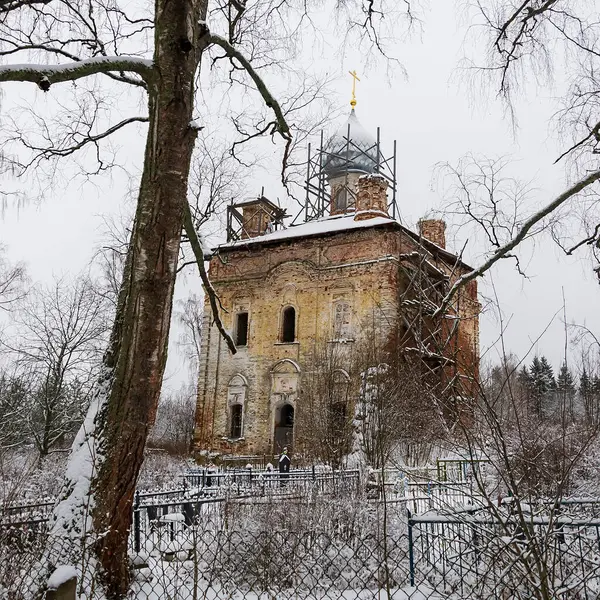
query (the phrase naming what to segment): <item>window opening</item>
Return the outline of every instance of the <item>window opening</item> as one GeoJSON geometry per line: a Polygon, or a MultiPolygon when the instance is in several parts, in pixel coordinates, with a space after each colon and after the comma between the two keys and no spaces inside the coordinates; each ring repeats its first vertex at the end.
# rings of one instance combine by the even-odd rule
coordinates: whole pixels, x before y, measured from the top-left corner
{"type": "Polygon", "coordinates": [[[294,406],[287,404],[281,408],[279,427],[293,427],[294,423],[294,406]]]}
{"type": "Polygon", "coordinates": [[[248,339],[248,312],[241,312],[237,314],[236,333],[236,346],[246,346],[248,339]]]}
{"type": "Polygon", "coordinates": [[[283,313],[282,334],[281,341],[285,343],[295,342],[295,311],[294,307],[289,306],[284,309],[283,313]]]}
{"type": "Polygon", "coordinates": [[[343,212],[347,210],[348,204],[348,193],[346,188],[342,187],[335,193],[334,210],[337,212],[343,212]]]}
{"type": "Polygon", "coordinates": [[[231,424],[230,437],[236,439],[242,437],[242,408],[243,408],[241,404],[234,404],[231,408],[231,424]]]}
{"type": "Polygon", "coordinates": [[[347,414],[346,403],[341,401],[335,401],[330,407],[330,417],[332,428],[335,433],[342,433],[345,429],[347,414]]]}

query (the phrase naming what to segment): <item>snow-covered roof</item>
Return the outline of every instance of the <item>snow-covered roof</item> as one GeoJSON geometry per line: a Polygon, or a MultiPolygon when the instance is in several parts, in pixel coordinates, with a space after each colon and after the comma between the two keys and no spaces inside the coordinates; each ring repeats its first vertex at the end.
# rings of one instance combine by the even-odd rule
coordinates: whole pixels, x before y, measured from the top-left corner
{"type": "Polygon", "coordinates": [[[275,243],[279,241],[285,241],[296,238],[310,237],[330,234],[343,231],[362,229],[388,225],[392,225],[403,231],[434,254],[440,255],[450,263],[457,263],[470,270],[473,269],[451,252],[438,246],[402,225],[397,221],[389,217],[379,216],[359,220],[355,220],[355,216],[360,213],[353,212],[344,214],[325,217],[321,219],[307,222],[255,237],[242,239],[222,244],[213,250],[224,250],[242,248],[253,245],[275,243]]]}
{"type": "Polygon", "coordinates": [[[308,237],[322,235],[335,232],[356,229],[380,226],[388,224],[399,224],[395,220],[384,216],[361,220],[354,220],[356,213],[350,213],[351,214],[338,215],[304,223],[256,237],[238,240],[220,245],[219,249],[247,246],[251,244],[261,244],[301,237],[308,237]]]}
{"type": "Polygon", "coordinates": [[[329,140],[324,148],[325,156],[323,164],[323,171],[330,176],[343,172],[351,172],[374,173],[377,163],[376,139],[364,129],[357,117],[353,108],[347,120],[342,126],[329,140]]]}

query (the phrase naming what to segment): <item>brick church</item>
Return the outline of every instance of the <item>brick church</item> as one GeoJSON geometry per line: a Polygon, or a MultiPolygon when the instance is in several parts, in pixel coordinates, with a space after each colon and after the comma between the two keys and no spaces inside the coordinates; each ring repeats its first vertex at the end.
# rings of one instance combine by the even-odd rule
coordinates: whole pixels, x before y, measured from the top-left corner
{"type": "Polygon", "coordinates": [[[438,317],[435,312],[452,283],[471,268],[445,246],[445,222],[433,219],[420,221],[416,232],[400,223],[396,205],[396,157],[383,154],[379,136],[366,133],[353,110],[340,131],[314,151],[309,148],[305,207],[294,223],[284,226],[285,211],[263,196],[228,206],[227,241],[213,250],[208,273],[221,302],[224,326],[232,333],[238,352],[232,355],[213,324],[209,304],[205,304],[194,442],[195,450],[237,455],[274,455],[285,446],[310,455],[307,435],[310,411],[314,409],[315,371],[329,368],[319,356],[338,356],[332,377],[337,415],[349,419],[361,387],[344,360],[352,355],[364,355],[362,344],[377,336],[377,344],[390,360],[420,361],[444,389],[460,383],[458,396],[473,395],[479,360],[479,306],[476,280],[462,287],[444,314],[438,317]]]}

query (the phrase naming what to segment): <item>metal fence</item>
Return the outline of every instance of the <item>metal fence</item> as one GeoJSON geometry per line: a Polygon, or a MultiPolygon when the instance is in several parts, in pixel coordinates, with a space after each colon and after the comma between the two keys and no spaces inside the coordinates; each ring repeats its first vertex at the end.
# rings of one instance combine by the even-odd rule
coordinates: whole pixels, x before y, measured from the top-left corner
{"type": "MultiPolygon", "coordinates": [[[[411,500],[400,497],[387,501],[369,499],[352,485],[338,486],[335,493],[322,494],[316,483],[312,492],[285,484],[262,496],[255,493],[199,496],[192,485],[176,490],[137,495],[130,546],[132,572],[131,597],[143,599],[264,600],[310,599],[363,600],[374,598],[401,600],[480,599],[591,599],[600,597],[600,520],[589,515],[600,507],[598,499],[564,499],[558,506],[541,503],[528,513],[517,515],[512,501],[494,507],[470,505],[416,514],[410,511],[411,500]]],[[[50,542],[40,519],[28,523],[16,522],[0,528],[0,598],[11,600],[32,600],[46,565],[43,552],[50,542]]],[[[80,568],[79,598],[96,599],[96,573],[86,566],[80,568]]]]}
{"type": "Polygon", "coordinates": [[[438,515],[434,514],[409,516],[408,523],[410,585],[424,583],[449,598],[558,598],[589,599],[598,598],[600,594],[600,521],[558,516],[548,517],[530,515],[523,520],[512,516],[491,518],[488,512],[477,514],[438,515]]]}

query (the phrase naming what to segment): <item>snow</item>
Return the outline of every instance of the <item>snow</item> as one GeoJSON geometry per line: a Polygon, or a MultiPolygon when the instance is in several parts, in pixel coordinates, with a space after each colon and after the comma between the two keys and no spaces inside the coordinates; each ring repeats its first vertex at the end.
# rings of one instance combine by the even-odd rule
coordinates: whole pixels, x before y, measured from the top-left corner
{"type": "Polygon", "coordinates": [[[185,517],[183,514],[179,513],[172,513],[161,516],[159,520],[163,522],[185,522],[185,517]]]}
{"type": "Polygon", "coordinates": [[[62,565],[57,567],[48,580],[47,585],[48,590],[56,590],[60,586],[70,580],[77,577],[77,570],[74,566],[70,565],[62,565]]]}
{"type": "Polygon", "coordinates": [[[104,458],[99,450],[102,437],[101,417],[107,403],[112,383],[112,371],[105,367],[99,378],[95,393],[83,423],[74,440],[68,461],[62,490],[49,522],[50,529],[49,540],[45,550],[43,563],[50,565],[75,563],[80,568],[93,572],[96,567],[92,558],[85,565],[81,555],[85,546],[93,543],[94,532],[91,512],[95,506],[95,499],[92,490],[92,481],[104,458]]]}
{"type": "Polygon", "coordinates": [[[245,246],[250,244],[263,243],[300,237],[308,237],[349,230],[381,226],[389,224],[400,224],[392,218],[382,216],[356,221],[353,214],[349,215],[336,216],[308,222],[254,238],[239,240],[221,245],[219,248],[223,248],[245,246]]]}
{"type": "Polygon", "coordinates": [[[148,68],[153,68],[153,61],[134,56],[123,55],[125,56],[100,56],[73,62],[55,65],[45,64],[23,63],[0,65],[0,75],[5,74],[26,71],[48,75],[64,73],[71,71],[78,70],[85,66],[104,65],[110,65],[115,64],[115,69],[121,70],[123,64],[127,63],[133,67],[136,66],[148,68]]]}

